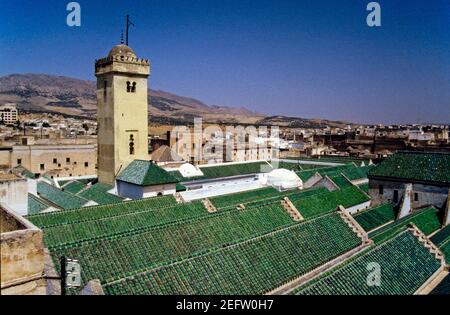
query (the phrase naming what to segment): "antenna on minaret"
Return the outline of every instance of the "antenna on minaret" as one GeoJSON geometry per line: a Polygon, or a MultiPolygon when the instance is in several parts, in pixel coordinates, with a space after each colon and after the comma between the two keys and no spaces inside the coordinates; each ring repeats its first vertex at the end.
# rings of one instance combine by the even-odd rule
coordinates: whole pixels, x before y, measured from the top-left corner
{"type": "Polygon", "coordinates": [[[120,43],[123,44],[124,44],[124,38],[123,29],[121,32],[121,38],[120,43]]]}
{"type": "Polygon", "coordinates": [[[134,23],[131,22],[128,13],[126,16],[126,44],[128,47],[129,39],[129,26],[135,26],[134,23]]]}

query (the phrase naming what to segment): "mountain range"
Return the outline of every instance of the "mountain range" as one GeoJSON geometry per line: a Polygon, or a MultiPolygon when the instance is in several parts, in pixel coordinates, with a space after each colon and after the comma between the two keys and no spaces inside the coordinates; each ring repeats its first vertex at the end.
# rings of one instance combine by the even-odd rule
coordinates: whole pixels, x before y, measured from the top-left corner
{"type": "MultiPolygon", "coordinates": [[[[96,116],[96,85],[95,81],[82,80],[74,78],[44,74],[11,74],[0,78],[0,104],[9,103],[17,103],[21,111],[55,113],[70,116],[92,118],[96,116]]],[[[148,89],[149,123],[170,124],[182,124],[193,123],[193,117],[202,117],[204,122],[236,124],[274,125],[300,128],[329,126],[334,127],[343,127],[349,123],[338,121],[332,121],[320,119],[307,119],[295,117],[277,116],[268,116],[243,108],[224,106],[208,105],[196,99],[177,95],[164,91],[148,89]]]]}

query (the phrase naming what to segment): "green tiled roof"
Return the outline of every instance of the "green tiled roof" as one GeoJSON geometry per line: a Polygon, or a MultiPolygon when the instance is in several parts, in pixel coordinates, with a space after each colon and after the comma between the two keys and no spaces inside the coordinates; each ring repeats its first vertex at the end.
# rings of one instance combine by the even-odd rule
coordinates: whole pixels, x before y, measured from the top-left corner
{"type": "Polygon", "coordinates": [[[438,215],[438,210],[433,207],[427,207],[396,221],[370,233],[369,232],[369,237],[376,243],[380,243],[390,238],[400,230],[402,229],[410,223],[415,224],[425,235],[429,235],[440,228],[441,224],[438,215]]]}
{"type": "Polygon", "coordinates": [[[172,200],[154,196],[153,200],[142,199],[131,202],[127,202],[98,206],[66,211],[59,211],[58,215],[36,215],[29,218],[31,222],[40,228],[44,226],[38,222],[49,221],[57,222],[72,221],[71,223],[54,225],[44,228],[44,243],[49,248],[59,245],[81,242],[95,238],[103,238],[128,232],[133,233],[149,228],[154,228],[180,221],[193,219],[202,217],[209,215],[202,202],[198,200],[193,202],[170,205],[166,204],[172,200]],[[149,206],[151,209],[147,210],[149,206]],[[67,213],[66,217],[63,216],[67,213]]]}
{"type": "Polygon", "coordinates": [[[178,181],[175,177],[151,161],[139,160],[134,160],[121,172],[117,178],[118,180],[142,186],[157,185],[162,184],[177,183],[178,181]]]}
{"type": "Polygon", "coordinates": [[[303,165],[301,165],[297,163],[292,163],[281,161],[271,161],[270,163],[272,167],[282,168],[295,171],[299,171],[303,169],[303,165]]]}
{"type": "Polygon", "coordinates": [[[312,188],[300,190],[295,189],[280,192],[276,189],[272,187],[266,187],[248,191],[216,196],[208,198],[216,208],[221,210],[232,209],[241,204],[245,204],[246,207],[253,206],[260,206],[272,203],[279,203],[285,196],[292,200],[297,200],[311,195],[323,193],[328,191],[327,189],[322,187],[318,188],[312,188]]]}
{"type": "Polygon", "coordinates": [[[112,189],[115,188],[111,185],[110,185],[103,183],[98,182],[93,185],[85,190],[86,191],[92,190],[92,189],[99,192],[107,192],[112,189]]]}
{"type": "Polygon", "coordinates": [[[37,187],[38,195],[63,209],[72,209],[79,208],[86,204],[88,200],[72,194],[68,192],[63,191],[55,187],[44,182],[38,182],[37,187]]]}
{"type": "Polygon", "coordinates": [[[414,294],[440,267],[440,263],[430,251],[415,237],[411,231],[405,230],[388,241],[373,247],[369,250],[365,251],[328,271],[294,290],[294,294],[303,295],[379,295],[394,294],[399,295],[414,294]],[[370,263],[376,263],[380,266],[382,274],[381,279],[381,285],[369,285],[367,281],[368,277],[368,267],[370,263]]]}
{"type": "Polygon", "coordinates": [[[28,193],[28,215],[36,214],[50,207],[48,204],[46,204],[43,200],[32,194],[28,193]]]}
{"type": "Polygon", "coordinates": [[[356,169],[357,167],[353,164],[346,164],[346,165],[330,167],[326,167],[318,169],[310,169],[296,172],[296,173],[304,182],[311,178],[315,173],[318,173],[323,176],[328,175],[328,176],[340,174],[342,172],[352,169],[356,169]]]}
{"type": "MultiPolygon", "coordinates": [[[[28,219],[34,224],[40,228],[43,229],[60,225],[66,225],[91,221],[94,220],[103,220],[117,216],[123,216],[127,214],[131,214],[146,211],[162,211],[168,216],[177,212],[172,209],[167,211],[166,208],[178,205],[173,195],[166,195],[164,196],[126,201],[120,203],[105,205],[99,205],[74,209],[66,211],[60,211],[35,215],[29,216],[28,219]]],[[[186,207],[179,211],[180,216],[185,214],[192,215],[191,208],[186,207]],[[187,211],[189,213],[183,213],[187,211]]],[[[155,218],[155,222],[164,218],[164,215],[155,218]]],[[[69,238],[69,234],[59,235],[63,238],[69,238]]],[[[131,229],[137,224],[131,224],[129,229],[131,229]]],[[[128,222],[132,223],[133,219],[128,222]]],[[[201,201],[199,206],[202,206],[201,201]]]]}
{"type": "Polygon", "coordinates": [[[432,295],[450,295],[450,274],[448,274],[433,290],[433,291],[429,293],[432,295]]]}
{"type": "Polygon", "coordinates": [[[93,177],[89,178],[78,179],[76,180],[86,185],[91,182],[95,180],[96,178],[97,177],[93,177]]]}
{"type": "Polygon", "coordinates": [[[340,174],[336,175],[332,175],[328,177],[340,188],[343,188],[352,186],[352,183],[348,181],[345,177],[340,174]]]}
{"type": "Polygon", "coordinates": [[[326,191],[317,194],[313,194],[297,200],[294,198],[290,198],[294,205],[303,216],[304,218],[308,218],[328,212],[333,211],[340,205],[347,208],[369,201],[371,199],[356,186],[351,186],[330,192],[326,191]]]}
{"type": "Polygon", "coordinates": [[[401,180],[422,181],[450,185],[450,153],[404,152],[399,152],[382,161],[379,165],[369,171],[369,177],[381,177],[401,180]]]}
{"type": "MultiPolygon", "coordinates": [[[[245,220],[236,220],[245,213],[252,215],[245,210],[236,213],[233,220],[223,223],[222,228],[214,228],[213,232],[193,234],[197,241],[199,235],[207,235],[208,239],[224,239],[231,236],[232,238],[226,241],[226,245],[210,247],[203,251],[199,251],[189,258],[173,259],[171,264],[163,264],[111,279],[103,286],[106,294],[163,294],[196,295],[215,295],[219,294],[232,295],[264,294],[292,280],[308,273],[312,270],[360,245],[361,240],[342,219],[339,214],[334,213],[274,230],[270,233],[260,231],[264,225],[269,231],[275,226],[279,226],[291,221],[280,204],[275,204],[276,209],[267,209],[264,214],[245,220]],[[249,231],[257,232],[249,237],[249,231]],[[256,223],[258,227],[250,227],[256,223]]],[[[160,243],[177,243],[174,241],[153,241],[156,247],[160,243]]],[[[143,260],[146,264],[154,259],[148,258],[143,260]]],[[[212,228],[217,224],[203,224],[212,228]]],[[[155,252],[150,249],[143,253],[155,252]]],[[[174,252],[168,249],[163,252],[174,252]]],[[[178,234],[168,232],[167,235],[178,234]]]]}
{"type": "Polygon", "coordinates": [[[176,171],[169,171],[167,172],[178,180],[181,181],[185,180],[184,179],[184,178],[178,170],[174,170],[176,171]]]}
{"type": "Polygon", "coordinates": [[[182,191],[186,191],[187,189],[185,186],[179,183],[177,183],[176,186],[176,190],[177,192],[182,191]]]}
{"type": "Polygon", "coordinates": [[[84,184],[78,181],[73,181],[69,183],[68,184],[63,186],[62,189],[63,190],[71,193],[76,194],[82,190],[85,186],[84,184]]]}
{"type": "Polygon", "coordinates": [[[433,236],[431,239],[432,242],[439,246],[439,244],[445,241],[446,239],[450,239],[450,225],[447,226],[434,235],[433,236]]]}
{"type": "Polygon", "coordinates": [[[127,273],[159,266],[176,258],[187,258],[196,253],[203,252],[208,249],[212,249],[270,232],[280,227],[291,225],[295,223],[284,209],[280,203],[256,208],[248,208],[242,211],[226,211],[208,214],[200,218],[177,221],[160,228],[146,228],[138,232],[132,231],[103,238],[91,240],[74,244],[58,246],[50,248],[52,256],[56,259],[62,255],[75,259],[79,259],[82,265],[82,269],[85,274],[83,278],[87,280],[93,278],[98,279],[103,282],[116,276],[120,277],[127,273]],[[107,264],[101,263],[107,259],[107,264]]]}
{"type": "Polygon", "coordinates": [[[222,195],[208,198],[218,209],[223,208],[230,206],[234,206],[239,204],[270,197],[275,196],[280,194],[277,190],[271,187],[262,188],[248,191],[247,191],[230,194],[222,195]]]}
{"type": "Polygon", "coordinates": [[[277,161],[270,161],[269,163],[271,164],[274,169],[276,165],[278,169],[279,168],[283,168],[297,172],[298,171],[306,170],[319,169],[327,168],[331,167],[329,165],[319,164],[311,164],[310,160],[308,164],[302,163],[300,163],[300,161],[295,162],[277,161]]]}
{"type": "Polygon", "coordinates": [[[442,243],[441,243],[439,247],[442,252],[443,253],[446,260],[446,263],[450,265],[450,238],[448,238],[442,243]]]}
{"type": "Polygon", "coordinates": [[[295,172],[303,181],[306,181],[312,177],[316,172],[323,176],[327,175],[330,177],[339,175],[343,174],[350,180],[354,180],[367,178],[367,172],[374,167],[373,165],[369,166],[359,167],[352,164],[347,164],[338,166],[328,167],[323,167],[316,169],[308,169],[295,172]]]}
{"type": "Polygon", "coordinates": [[[123,201],[123,198],[119,196],[108,193],[109,190],[113,188],[112,186],[105,184],[101,183],[97,183],[82,192],[81,191],[78,195],[86,199],[94,201],[100,205],[109,204],[115,203],[123,201]]]}
{"type": "Polygon", "coordinates": [[[35,174],[30,171],[22,166],[20,165],[13,168],[13,173],[20,174],[20,175],[30,179],[34,179],[35,178],[35,174]]]}
{"type": "Polygon", "coordinates": [[[391,221],[395,221],[395,212],[392,203],[386,203],[358,213],[354,215],[354,219],[357,221],[366,232],[370,231],[391,221]]]}
{"type": "Polygon", "coordinates": [[[367,178],[367,174],[371,169],[375,167],[375,165],[369,165],[371,166],[357,167],[353,168],[349,168],[343,171],[342,173],[350,180],[355,180],[367,178]]]}
{"type": "Polygon", "coordinates": [[[367,193],[369,193],[369,187],[368,183],[364,183],[357,186],[363,191],[367,193]]]}
{"type": "Polygon", "coordinates": [[[319,156],[317,157],[287,157],[286,159],[305,161],[312,161],[327,162],[334,163],[351,164],[353,163],[359,166],[364,162],[366,166],[370,163],[370,159],[360,159],[352,157],[338,156],[319,156]]]}
{"type": "Polygon", "coordinates": [[[431,239],[434,244],[440,248],[440,249],[443,253],[445,257],[447,264],[450,264],[450,225],[449,225],[434,235],[431,239]]]}
{"type": "Polygon", "coordinates": [[[257,161],[259,162],[254,162],[233,164],[229,164],[213,166],[200,166],[200,169],[204,175],[205,178],[214,178],[235,176],[249,174],[253,174],[272,171],[271,165],[265,161],[257,161]]]}
{"type": "Polygon", "coordinates": [[[170,174],[181,182],[184,181],[188,181],[210,179],[223,177],[227,177],[250,174],[254,174],[264,172],[268,172],[273,169],[271,165],[265,161],[258,161],[254,162],[231,164],[219,164],[212,166],[206,166],[204,165],[199,167],[203,174],[203,176],[187,177],[183,177],[179,171],[168,171],[169,175],[170,174]]]}

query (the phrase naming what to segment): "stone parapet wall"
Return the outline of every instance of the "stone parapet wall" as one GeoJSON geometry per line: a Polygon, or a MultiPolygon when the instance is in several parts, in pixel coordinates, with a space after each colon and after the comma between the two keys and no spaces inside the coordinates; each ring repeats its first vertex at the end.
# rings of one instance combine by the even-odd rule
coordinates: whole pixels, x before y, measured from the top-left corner
{"type": "MultiPolygon", "coordinates": [[[[11,229],[0,234],[1,256],[1,282],[2,294],[8,291],[14,292],[12,286],[22,286],[24,291],[29,291],[39,285],[30,285],[23,287],[26,283],[41,280],[43,275],[44,265],[44,258],[43,235],[42,231],[36,227],[27,220],[15,214],[3,205],[0,205],[0,214],[2,221],[7,222],[17,221],[15,225],[20,229],[13,229],[14,224],[7,224],[11,229]]],[[[21,288],[17,288],[18,292],[21,288]]]]}

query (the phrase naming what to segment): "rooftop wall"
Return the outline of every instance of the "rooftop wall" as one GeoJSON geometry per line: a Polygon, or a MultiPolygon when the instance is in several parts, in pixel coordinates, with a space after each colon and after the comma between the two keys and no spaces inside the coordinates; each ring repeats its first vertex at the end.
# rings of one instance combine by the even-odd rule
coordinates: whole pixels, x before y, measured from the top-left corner
{"type": "Polygon", "coordinates": [[[41,279],[44,267],[44,259],[43,236],[42,231],[27,220],[17,215],[11,210],[0,204],[0,210],[1,232],[0,236],[1,252],[1,284],[2,292],[7,288],[14,286],[19,286],[25,283],[41,279]]]}
{"type": "Polygon", "coordinates": [[[28,184],[27,179],[17,176],[13,174],[0,174],[0,202],[7,204],[11,208],[16,212],[22,215],[27,214],[27,208],[28,202],[27,198],[28,188],[28,184]]]}

